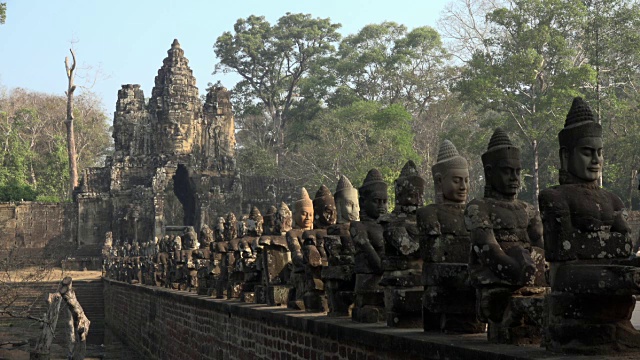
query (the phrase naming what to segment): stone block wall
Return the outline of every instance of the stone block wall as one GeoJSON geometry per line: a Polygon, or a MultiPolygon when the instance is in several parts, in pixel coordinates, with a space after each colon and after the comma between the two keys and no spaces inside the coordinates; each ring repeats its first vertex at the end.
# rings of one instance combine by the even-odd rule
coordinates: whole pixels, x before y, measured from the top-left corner
{"type": "Polygon", "coordinates": [[[424,334],[420,329],[388,328],[381,324],[360,324],[352,322],[349,318],[330,318],[322,314],[314,314],[263,305],[241,303],[235,300],[219,300],[189,293],[142,285],[132,285],[104,279],[105,317],[107,325],[122,341],[138,352],[141,358],[152,359],[212,359],[219,360],[242,359],[313,359],[330,360],[347,359],[351,360],[402,359],[548,359],[551,355],[541,348],[488,344],[485,334],[463,335],[424,334]]]}
{"type": "Polygon", "coordinates": [[[60,245],[66,246],[75,242],[76,204],[70,203],[49,204],[33,202],[20,202],[18,203],[0,203],[0,250],[5,250],[16,246],[22,249],[44,249],[49,246],[60,245]]]}

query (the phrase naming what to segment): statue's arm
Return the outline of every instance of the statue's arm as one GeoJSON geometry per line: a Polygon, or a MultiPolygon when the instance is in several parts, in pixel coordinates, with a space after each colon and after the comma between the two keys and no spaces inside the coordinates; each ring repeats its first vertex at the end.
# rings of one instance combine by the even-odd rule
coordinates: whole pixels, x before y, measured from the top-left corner
{"type": "Polygon", "coordinates": [[[363,252],[371,269],[377,272],[383,272],[381,258],[379,254],[373,246],[369,238],[368,230],[363,226],[359,224],[354,226],[354,223],[352,223],[350,229],[350,234],[354,244],[356,248],[356,252],[363,252]]]}
{"type": "Polygon", "coordinates": [[[491,221],[488,215],[489,211],[477,203],[470,203],[465,211],[465,223],[470,234],[471,242],[471,250],[476,256],[478,260],[494,274],[498,277],[507,281],[519,283],[535,272],[535,265],[532,260],[529,251],[521,247],[517,246],[510,247],[506,252],[496,240],[491,221]]]}
{"type": "Polygon", "coordinates": [[[539,211],[536,210],[534,206],[528,205],[529,224],[528,225],[527,230],[530,242],[531,245],[543,249],[544,245],[543,226],[539,211]]]}
{"type": "Polygon", "coordinates": [[[303,255],[300,243],[298,237],[293,234],[287,233],[286,237],[288,248],[291,253],[292,259],[292,263],[297,266],[303,266],[303,255]]]}
{"type": "Polygon", "coordinates": [[[564,238],[573,238],[574,227],[573,226],[569,207],[560,191],[552,188],[542,191],[539,196],[539,205],[543,227],[544,247],[547,260],[552,261],[558,253],[562,251],[562,243],[564,238]]]}

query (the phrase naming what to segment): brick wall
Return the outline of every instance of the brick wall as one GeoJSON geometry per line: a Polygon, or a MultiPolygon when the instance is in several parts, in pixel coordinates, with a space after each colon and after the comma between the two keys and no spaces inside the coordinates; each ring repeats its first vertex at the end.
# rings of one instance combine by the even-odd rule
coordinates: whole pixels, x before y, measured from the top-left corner
{"type": "Polygon", "coordinates": [[[391,329],[379,324],[357,324],[346,318],[329,318],[321,314],[314,315],[282,308],[214,299],[189,293],[141,285],[131,285],[105,279],[105,318],[108,327],[129,346],[139,352],[141,358],[156,359],[213,359],[217,360],[238,359],[307,359],[330,360],[347,359],[352,360],[403,359],[544,359],[552,355],[538,347],[523,347],[489,344],[485,335],[456,335],[426,334],[418,329],[391,329]]]}

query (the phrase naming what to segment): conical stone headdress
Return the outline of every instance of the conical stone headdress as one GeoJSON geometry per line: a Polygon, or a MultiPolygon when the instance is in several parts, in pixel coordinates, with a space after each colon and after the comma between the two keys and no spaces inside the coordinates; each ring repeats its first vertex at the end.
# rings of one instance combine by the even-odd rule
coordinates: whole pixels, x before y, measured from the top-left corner
{"type": "Polygon", "coordinates": [[[433,165],[431,169],[435,187],[436,203],[442,203],[444,200],[441,188],[436,180],[439,174],[442,178],[449,170],[456,169],[468,169],[468,164],[466,159],[460,155],[455,146],[450,140],[444,140],[440,146],[436,164],[433,165]]]}
{"type": "Polygon", "coordinates": [[[367,197],[370,193],[381,192],[386,193],[388,186],[384,180],[382,175],[379,170],[374,168],[369,171],[366,176],[361,187],[359,188],[359,192],[361,197],[367,197]]]}
{"type": "Polygon", "coordinates": [[[300,196],[299,199],[294,202],[294,211],[298,213],[305,207],[309,208],[313,208],[313,203],[309,196],[307,191],[306,188],[302,187],[300,192],[300,196]]]}
{"type": "Polygon", "coordinates": [[[327,201],[333,202],[333,196],[328,187],[323,184],[317,191],[313,200],[314,207],[319,205],[320,204],[324,205],[327,201]]]}
{"type": "Polygon", "coordinates": [[[432,173],[435,180],[435,174],[444,174],[447,170],[452,169],[468,169],[468,165],[467,161],[464,157],[460,156],[454,144],[449,140],[444,140],[440,146],[436,164],[432,165],[432,173]]]}
{"type": "Polygon", "coordinates": [[[426,182],[419,174],[416,164],[412,160],[408,160],[402,169],[399,177],[395,181],[396,204],[403,205],[422,206],[424,193],[426,182]],[[411,200],[414,194],[419,194],[419,198],[411,200]],[[420,204],[409,204],[416,199],[420,204]]]}
{"type": "Polygon", "coordinates": [[[588,104],[580,97],[577,97],[573,99],[572,105],[567,115],[564,127],[559,133],[558,137],[559,139],[560,147],[571,149],[577,140],[586,137],[602,137],[602,129],[601,125],[597,123],[593,114],[588,104]]]}
{"type": "Polygon", "coordinates": [[[344,197],[344,193],[351,193],[355,192],[356,194],[356,200],[357,198],[357,189],[355,189],[350,181],[346,176],[342,175],[341,176],[337,184],[335,193],[334,194],[334,198],[343,197],[344,197]]]}
{"type": "Polygon", "coordinates": [[[515,159],[520,160],[520,149],[513,144],[507,134],[499,126],[494,132],[491,138],[486,152],[482,156],[483,166],[494,165],[498,160],[505,159],[515,159]]]}

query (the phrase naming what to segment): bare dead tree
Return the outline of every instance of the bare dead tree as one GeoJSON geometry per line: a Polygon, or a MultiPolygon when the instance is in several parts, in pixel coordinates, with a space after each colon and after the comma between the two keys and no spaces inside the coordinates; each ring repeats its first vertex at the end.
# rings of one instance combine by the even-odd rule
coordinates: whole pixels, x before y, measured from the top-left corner
{"type": "Polygon", "coordinates": [[[74,83],[76,64],[76,56],[74,51],[71,47],[70,51],[72,56],[72,62],[70,65],[69,56],[65,57],[65,65],[68,82],[68,87],[65,93],[67,97],[66,119],[65,122],[67,133],[67,147],[69,162],[70,183],[71,193],[73,192],[74,188],[78,186],[78,180],[77,161],[75,141],[74,126],[73,121],[74,117],[73,113],[74,107],[73,103],[74,99],[74,92],[76,88],[74,83]]]}
{"type": "Polygon", "coordinates": [[[70,327],[69,332],[69,342],[68,347],[69,351],[68,356],[69,359],[78,360],[84,359],[86,351],[86,340],[90,326],[90,321],[86,316],[81,305],[77,300],[72,284],[72,278],[67,275],[62,281],[58,289],[59,293],[65,301],[71,314],[69,322],[70,327]]]}

